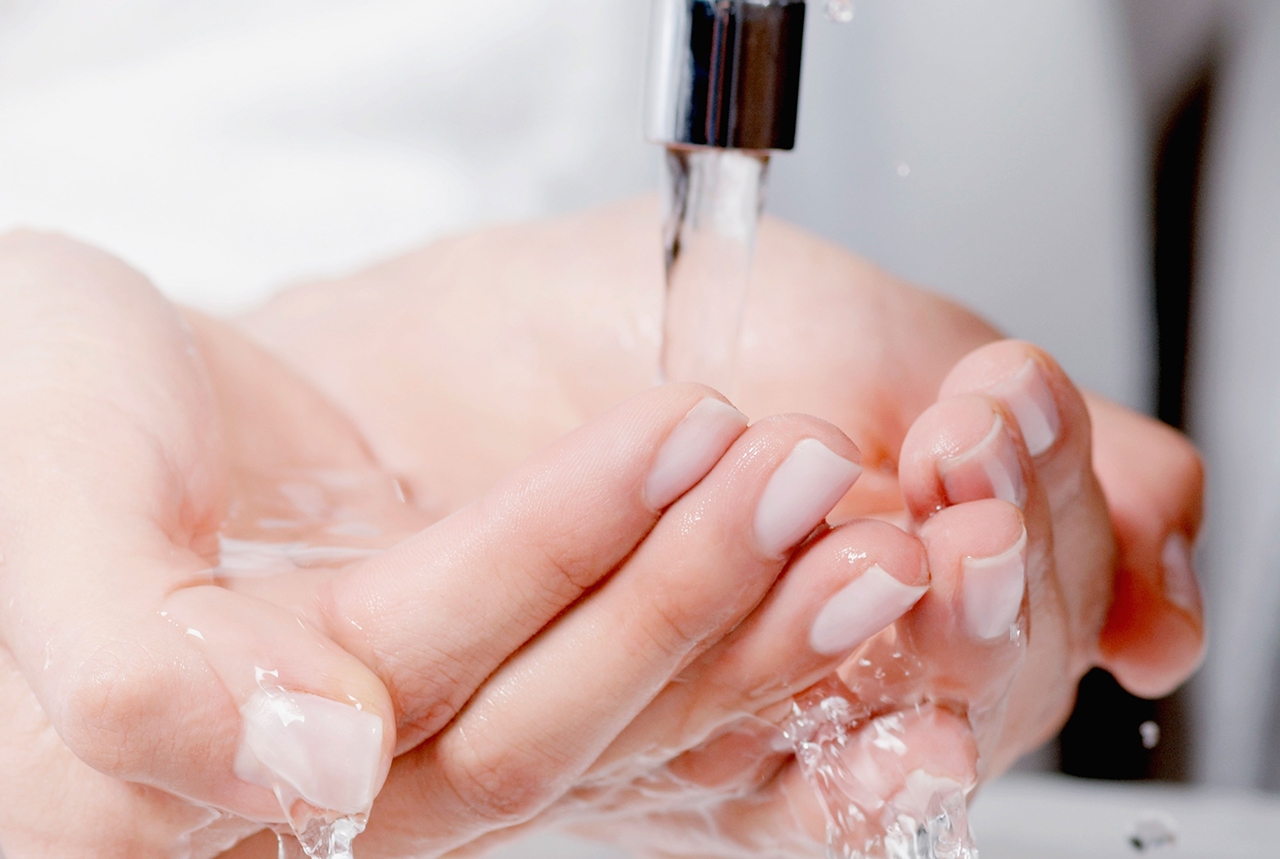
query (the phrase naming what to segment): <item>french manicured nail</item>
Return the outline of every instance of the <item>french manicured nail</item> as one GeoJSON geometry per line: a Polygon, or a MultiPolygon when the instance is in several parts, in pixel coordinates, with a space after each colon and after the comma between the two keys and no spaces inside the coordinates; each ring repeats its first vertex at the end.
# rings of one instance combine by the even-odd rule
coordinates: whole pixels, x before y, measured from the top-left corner
{"type": "Polygon", "coordinates": [[[1163,581],[1165,595],[1170,602],[1199,618],[1203,612],[1203,596],[1193,565],[1193,550],[1188,540],[1180,532],[1169,536],[1162,553],[1163,581]]]}
{"type": "Polygon", "coordinates": [[[310,694],[280,690],[265,690],[255,693],[241,709],[243,732],[236,762],[236,774],[245,781],[271,787],[286,795],[291,790],[315,808],[346,814],[366,813],[372,804],[381,761],[383,721],[374,714],[363,712],[352,706],[310,694]]]}
{"type": "Polygon", "coordinates": [[[971,449],[960,454],[940,461],[939,470],[948,500],[954,504],[993,497],[1023,507],[1026,500],[1026,489],[1016,449],[1007,431],[1002,416],[996,415],[992,428],[986,437],[971,449]]]}
{"type": "Polygon", "coordinates": [[[707,398],[699,402],[673,430],[660,449],[645,483],[645,499],[654,510],[661,510],[671,504],[705,477],[749,424],[746,416],[727,404],[715,398],[707,398]]]}
{"type": "Polygon", "coordinates": [[[810,643],[815,652],[825,655],[837,655],[846,653],[882,630],[912,607],[927,592],[927,587],[907,585],[892,576],[878,565],[873,565],[832,597],[819,613],[811,628],[810,643]]]}
{"type": "Polygon", "coordinates": [[[992,387],[989,392],[1004,402],[1016,418],[1025,443],[1032,457],[1039,456],[1051,448],[1056,441],[1061,427],[1061,422],[1055,399],[1041,369],[1034,359],[1028,359],[1027,363],[1012,377],[992,387]]]}
{"type": "Polygon", "coordinates": [[[1017,619],[1021,608],[1026,587],[1026,570],[1025,555],[1027,544],[1026,530],[1014,546],[997,556],[985,558],[964,558],[963,565],[962,603],[966,630],[975,638],[989,640],[1006,635],[1017,619]]]}
{"type": "Polygon", "coordinates": [[[861,467],[833,452],[816,439],[805,439],[798,443],[784,462],[775,470],[759,500],[755,518],[755,533],[761,549],[768,555],[779,556],[797,544],[823,520],[856,481],[862,472],[861,467]]]}

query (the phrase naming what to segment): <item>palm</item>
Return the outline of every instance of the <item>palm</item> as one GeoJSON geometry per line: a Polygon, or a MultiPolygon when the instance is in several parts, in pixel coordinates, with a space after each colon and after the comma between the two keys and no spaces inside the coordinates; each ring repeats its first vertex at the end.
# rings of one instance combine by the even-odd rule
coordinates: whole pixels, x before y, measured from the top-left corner
{"type": "MultiPolygon", "coordinates": [[[[648,204],[629,204],[550,224],[506,228],[445,241],[348,279],[324,282],[292,291],[242,321],[242,325],[326,393],[355,422],[381,459],[410,480],[418,498],[451,509],[470,500],[529,452],[655,381],[662,294],[656,214],[648,204]]],[[[913,419],[935,399],[941,379],[961,356],[998,335],[987,324],[952,304],[906,287],[870,266],[773,221],[763,231],[744,332],[736,402],[754,417],[793,411],[815,414],[839,425],[861,446],[865,461],[891,475],[899,446],[913,419]]],[[[869,503],[874,510],[902,507],[891,491],[869,503]]]]}

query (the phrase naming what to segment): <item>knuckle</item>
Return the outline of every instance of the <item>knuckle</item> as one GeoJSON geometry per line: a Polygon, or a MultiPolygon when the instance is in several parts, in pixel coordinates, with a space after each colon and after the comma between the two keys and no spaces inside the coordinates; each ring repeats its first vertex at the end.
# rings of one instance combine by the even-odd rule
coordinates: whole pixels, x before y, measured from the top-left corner
{"type": "Polygon", "coordinates": [[[486,751],[478,749],[467,741],[463,732],[459,732],[461,739],[456,750],[455,765],[444,769],[445,780],[462,807],[484,827],[493,828],[514,825],[532,818],[553,801],[559,779],[555,777],[560,768],[543,759],[535,752],[515,749],[503,743],[502,748],[491,747],[486,751]]]}
{"type": "Polygon", "coordinates": [[[530,569],[530,575],[538,589],[539,596],[555,604],[574,599],[594,585],[599,577],[600,559],[582,548],[590,545],[590,540],[581,539],[588,536],[588,529],[572,523],[560,525],[560,530],[552,535],[548,542],[541,545],[536,561],[530,569]]]}
{"type": "Polygon", "coordinates": [[[149,660],[122,653],[119,649],[103,646],[86,658],[58,689],[59,709],[55,723],[64,742],[75,755],[91,767],[108,775],[124,778],[137,774],[147,763],[141,745],[149,724],[164,709],[171,690],[175,688],[172,678],[163,678],[164,671],[149,660]]]}
{"type": "Polygon", "coordinates": [[[691,610],[678,599],[660,598],[653,600],[646,608],[642,624],[644,637],[659,653],[684,653],[705,634],[706,623],[696,612],[691,610]]]}
{"type": "Polygon", "coordinates": [[[384,681],[400,716],[400,730],[403,735],[408,732],[420,740],[433,735],[454,719],[473,693],[478,680],[475,664],[481,663],[473,654],[453,654],[442,648],[421,644],[411,650],[394,654],[394,662],[390,659],[382,660],[383,670],[378,672],[384,681]]]}
{"type": "Polygon", "coordinates": [[[528,558],[521,571],[532,584],[534,598],[558,605],[571,601],[593,586],[632,545],[624,528],[610,527],[612,517],[602,517],[600,508],[576,496],[572,502],[548,507],[544,500],[563,492],[563,488],[542,485],[546,475],[539,475],[530,479],[517,491],[505,494],[485,516],[505,541],[512,535],[536,535],[536,539],[521,540],[521,548],[526,550],[528,558]]]}

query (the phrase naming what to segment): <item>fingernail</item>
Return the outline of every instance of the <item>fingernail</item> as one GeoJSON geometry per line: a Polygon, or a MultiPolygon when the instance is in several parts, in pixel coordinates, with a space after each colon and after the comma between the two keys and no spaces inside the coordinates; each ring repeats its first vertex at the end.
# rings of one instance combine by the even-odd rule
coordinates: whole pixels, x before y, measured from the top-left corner
{"type": "Polygon", "coordinates": [[[697,404],[671,433],[660,449],[646,481],[644,492],[647,503],[655,510],[664,509],[699,482],[712,469],[732,443],[738,438],[748,425],[747,417],[727,404],[715,398],[706,398],[697,404]]]}
{"type": "Polygon", "coordinates": [[[759,545],[767,555],[778,556],[797,544],[821,522],[857,480],[862,471],[860,466],[834,453],[816,439],[805,439],[798,443],[786,460],[779,466],[770,479],[758,503],[755,520],[755,531],[759,545]]]}
{"type": "Polygon", "coordinates": [[[1017,374],[989,389],[991,394],[1004,402],[1016,418],[1028,451],[1034,457],[1044,454],[1056,442],[1061,425],[1058,409],[1052,392],[1039,366],[1034,359],[1029,359],[1017,374]]]}
{"type": "Polygon", "coordinates": [[[1016,449],[1006,430],[1003,418],[997,414],[991,430],[982,441],[964,453],[940,461],[939,470],[948,499],[953,504],[994,497],[1022,507],[1026,500],[1026,490],[1016,449]]]}
{"type": "Polygon", "coordinates": [[[292,815],[294,804],[301,799],[314,808],[344,814],[362,814],[371,806],[383,764],[384,720],[378,712],[360,702],[367,689],[335,682],[346,664],[333,658],[338,648],[284,609],[245,600],[242,596],[215,586],[180,589],[167,597],[163,614],[200,653],[239,709],[241,720],[234,772],[242,781],[273,791],[286,815],[292,815]],[[317,693],[301,691],[311,680],[317,693]]]}
{"type": "Polygon", "coordinates": [[[825,655],[836,655],[848,652],[888,626],[914,605],[927,592],[927,587],[906,585],[877,565],[873,565],[832,597],[819,613],[811,628],[810,643],[815,652],[825,655]]]}
{"type": "Polygon", "coordinates": [[[958,781],[949,777],[935,774],[923,769],[916,769],[907,774],[902,790],[893,797],[892,802],[897,811],[921,821],[927,820],[936,813],[934,806],[941,802],[950,801],[964,802],[965,793],[964,786],[958,781]]]}
{"type": "Polygon", "coordinates": [[[1172,603],[1199,618],[1203,612],[1203,595],[1194,569],[1193,558],[1193,550],[1188,540],[1181,533],[1175,533],[1167,539],[1162,553],[1163,581],[1166,598],[1172,603]]]}
{"type": "Polygon", "coordinates": [[[972,636],[986,641],[1006,635],[1018,618],[1025,593],[1027,536],[1024,530],[1020,538],[1010,549],[994,557],[982,558],[964,558],[962,596],[965,627],[972,636]]]}
{"type": "Polygon", "coordinates": [[[363,712],[354,707],[311,694],[281,690],[263,690],[254,694],[241,709],[243,733],[235,767],[238,778],[287,793],[286,785],[313,807],[345,814],[363,814],[372,806],[381,760],[383,721],[374,714],[363,712]]]}

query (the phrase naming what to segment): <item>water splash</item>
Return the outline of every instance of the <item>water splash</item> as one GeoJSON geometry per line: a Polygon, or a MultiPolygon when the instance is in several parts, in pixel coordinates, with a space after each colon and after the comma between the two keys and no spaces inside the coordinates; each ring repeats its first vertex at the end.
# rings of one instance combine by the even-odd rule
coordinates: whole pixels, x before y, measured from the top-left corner
{"type": "Polygon", "coordinates": [[[928,771],[929,762],[914,763],[907,742],[908,720],[928,720],[937,713],[935,705],[925,702],[906,709],[877,713],[834,678],[793,702],[791,715],[782,725],[784,737],[795,751],[798,765],[820,801],[827,823],[827,850],[829,859],[977,859],[978,855],[968,823],[967,800],[974,785],[928,771]]]}
{"type": "Polygon", "coordinates": [[[968,824],[967,803],[1002,736],[1011,687],[1027,657],[1026,606],[1007,637],[983,645],[985,653],[970,651],[965,658],[982,660],[992,681],[979,697],[955,694],[954,670],[938,637],[965,633],[932,624],[921,627],[905,617],[867,642],[833,675],[794,700],[790,716],[780,725],[802,772],[818,798],[827,822],[829,859],[977,859],[978,853],[968,824]]]}
{"type": "Polygon", "coordinates": [[[367,816],[332,818],[324,816],[313,817],[306,821],[291,822],[289,830],[276,829],[279,859],[354,859],[352,842],[366,828],[367,816]]]}
{"type": "Polygon", "coordinates": [[[662,381],[699,381],[732,397],[738,344],[768,166],[767,154],[724,149],[672,149],[667,150],[664,162],[663,193],[667,286],[661,365],[662,381]]]}

